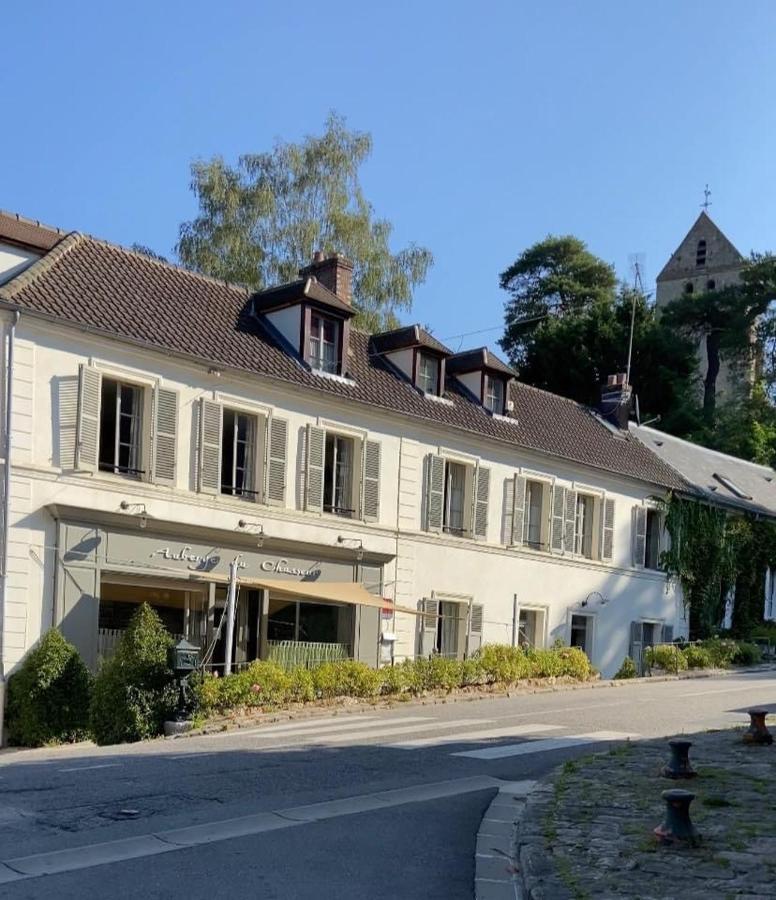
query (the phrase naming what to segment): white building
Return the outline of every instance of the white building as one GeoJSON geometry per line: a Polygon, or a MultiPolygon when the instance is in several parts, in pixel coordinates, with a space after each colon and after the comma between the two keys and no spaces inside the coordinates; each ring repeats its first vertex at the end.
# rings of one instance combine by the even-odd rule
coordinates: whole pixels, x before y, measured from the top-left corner
{"type": "MultiPolygon", "coordinates": [[[[7,559],[3,582],[3,663],[8,674],[47,629],[58,625],[93,667],[109,650],[139,601],[151,602],[173,634],[183,634],[204,647],[211,645],[223,609],[229,563],[239,554],[242,578],[235,642],[236,661],[298,652],[351,655],[374,664],[434,651],[461,657],[485,642],[571,643],[582,646],[605,675],[612,675],[628,652],[635,621],[645,642],[676,637],[686,629],[678,591],[656,567],[662,531],[654,500],[686,485],[680,476],[629,433],[574,402],[519,384],[506,366],[483,349],[455,355],[416,325],[372,337],[351,328],[350,266],[342,257],[317,258],[295,282],[252,296],[249,292],[73,232],[0,286],[4,338],[3,393],[11,397],[7,559]],[[370,592],[425,616],[360,603],[345,583],[363,583],[370,592]]],[[[212,663],[224,658],[222,633],[212,663]]]]}

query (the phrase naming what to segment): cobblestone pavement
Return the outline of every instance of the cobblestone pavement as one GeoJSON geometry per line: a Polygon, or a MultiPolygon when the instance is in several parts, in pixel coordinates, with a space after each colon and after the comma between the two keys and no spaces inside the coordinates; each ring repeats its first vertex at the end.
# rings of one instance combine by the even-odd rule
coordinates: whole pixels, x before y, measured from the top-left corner
{"type": "Polygon", "coordinates": [[[660,774],[670,755],[665,740],[629,744],[606,753],[568,762],[529,796],[517,829],[517,853],[523,894],[533,900],[563,900],[567,898],[638,898],[650,900],[776,897],[776,746],[748,746],[742,742],[743,729],[680,736],[693,742],[689,756],[698,776],[689,781],[671,781],[660,774]],[[697,795],[691,806],[691,818],[702,838],[699,848],[659,846],[652,830],[662,821],[665,808],[660,792],[677,786],[697,795]]]}

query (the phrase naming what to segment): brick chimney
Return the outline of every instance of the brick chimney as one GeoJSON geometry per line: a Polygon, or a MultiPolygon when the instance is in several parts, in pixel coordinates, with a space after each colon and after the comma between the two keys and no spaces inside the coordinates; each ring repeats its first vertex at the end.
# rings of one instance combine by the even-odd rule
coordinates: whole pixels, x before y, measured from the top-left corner
{"type": "Polygon", "coordinates": [[[632,388],[627,382],[625,373],[608,376],[606,384],[601,386],[599,410],[603,418],[619,429],[627,430],[632,404],[632,388]]]}
{"type": "Polygon", "coordinates": [[[313,277],[347,304],[352,304],[352,283],[353,263],[345,257],[337,253],[325,258],[323,251],[317,250],[314,255],[312,263],[299,271],[300,277],[313,277]]]}

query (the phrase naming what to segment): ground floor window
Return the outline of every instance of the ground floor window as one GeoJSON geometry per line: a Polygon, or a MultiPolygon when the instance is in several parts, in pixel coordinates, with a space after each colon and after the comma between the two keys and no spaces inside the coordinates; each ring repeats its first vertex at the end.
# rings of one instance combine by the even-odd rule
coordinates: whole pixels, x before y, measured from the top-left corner
{"type": "Polygon", "coordinates": [[[460,603],[443,601],[439,605],[439,616],[437,622],[437,629],[434,649],[437,654],[451,658],[462,658],[463,652],[462,639],[465,633],[464,607],[460,603]]]}
{"type": "Polygon", "coordinates": [[[306,665],[312,665],[319,662],[353,657],[353,610],[351,606],[303,601],[270,595],[267,625],[268,658],[285,663],[297,662],[306,665]]]}
{"type": "Polygon", "coordinates": [[[522,647],[540,648],[544,647],[545,614],[545,610],[541,609],[521,608],[519,613],[518,634],[518,645],[522,647]]]}
{"type": "Polygon", "coordinates": [[[592,630],[593,622],[592,617],[586,615],[576,614],[571,616],[570,638],[569,643],[571,647],[578,647],[586,653],[590,658],[592,651],[592,630]]]}

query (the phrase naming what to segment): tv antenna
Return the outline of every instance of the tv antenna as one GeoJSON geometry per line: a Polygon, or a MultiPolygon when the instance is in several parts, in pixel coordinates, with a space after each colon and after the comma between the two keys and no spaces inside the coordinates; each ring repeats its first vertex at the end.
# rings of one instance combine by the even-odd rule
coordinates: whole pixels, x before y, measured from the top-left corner
{"type": "Polygon", "coordinates": [[[630,385],[630,380],[635,322],[636,303],[638,295],[644,295],[643,271],[644,269],[644,253],[637,253],[630,256],[630,264],[633,277],[633,284],[631,318],[626,373],[626,384],[630,385]]]}

